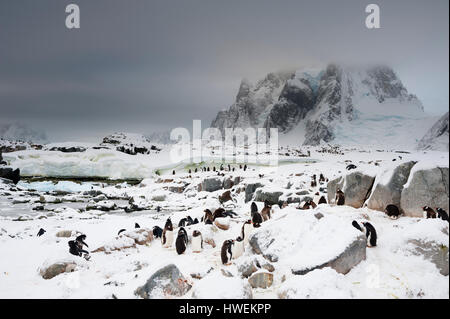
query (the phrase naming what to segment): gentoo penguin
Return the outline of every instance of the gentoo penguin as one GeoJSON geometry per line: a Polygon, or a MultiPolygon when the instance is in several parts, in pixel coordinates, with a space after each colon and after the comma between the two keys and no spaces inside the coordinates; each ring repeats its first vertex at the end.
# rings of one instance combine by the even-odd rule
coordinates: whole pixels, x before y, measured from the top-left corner
{"type": "Polygon", "coordinates": [[[323,174],[321,172],[319,178],[319,183],[321,183],[325,182],[325,178],[323,174]]]}
{"type": "Polygon", "coordinates": [[[160,238],[162,237],[163,229],[158,226],[154,226],[153,229],[153,234],[155,237],[156,238],[160,238]]]}
{"type": "Polygon", "coordinates": [[[318,204],[327,204],[327,201],[324,196],[321,196],[318,202],[318,204]]]}
{"type": "Polygon", "coordinates": [[[196,218],[194,219],[192,224],[198,224],[199,222],[198,218],[196,218]]]}
{"type": "Polygon", "coordinates": [[[84,258],[88,260],[90,258],[89,256],[89,252],[83,249],[83,245],[84,246],[88,247],[84,240],[86,239],[86,235],[80,235],[74,240],[69,241],[68,244],[70,248],[69,247],[69,252],[73,255],[77,256],[82,257],[84,252],[84,258]]]}
{"type": "Polygon", "coordinates": [[[314,174],[312,177],[311,183],[311,187],[316,187],[317,185],[316,175],[314,174]]]}
{"type": "Polygon", "coordinates": [[[232,255],[233,257],[232,253],[234,242],[233,240],[225,240],[223,243],[221,250],[221,259],[223,264],[225,265],[229,265],[231,263],[232,255]]]}
{"type": "Polygon", "coordinates": [[[267,200],[264,203],[264,207],[261,212],[264,222],[265,221],[269,220],[271,217],[271,211],[272,207],[267,200]]]}
{"type": "Polygon", "coordinates": [[[440,208],[436,208],[436,211],[438,215],[438,217],[442,219],[443,220],[449,221],[448,214],[445,210],[439,207],[440,208]]]}
{"type": "Polygon", "coordinates": [[[437,216],[436,212],[430,207],[428,206],[424,206],[423,208],[424,214],[423,212],[423,217],[428,219],[429,218],[436,218],[437,216]]]}
{"type": "Polygon", "coordinates": [[[220,208],[219,208],[215,210],[213,216],[213,220],[215,220],[217,218],[221,218],[226,217],[225,210],[226,209],[220,208]]]}
{"type": "Polygon", "coordinates": [[[247,220],[243,225],[241,231],[241,236],[243,239],[245,244],[248,242],[249,238],[249,237],[251,233],[254,228],[251,220],[247,220]]]}
{"type": "Polygon", "coordinates": [[[231,171],[231,167],[229,163],[228,166],[228,171],[231,171]]]}
{"type": "Polygon", "coordinates": [[[139,224],[137,223],[135,223],[135,229],[141,228],[139,224]]]}
{"type": "Polygon", "coordinates": [[[255,203],[253,202],[251,205],[251,214],[253,226],[256,228],[260,227],[263,221],[263,217],[261,215],[258,211],[258,209],[255,203]]]}
{"type": "Polygon", "coordinates": [[[214,218],[212,213],[209,209],[205,209],[204,212],[205,214],[203,218],[203,222],[206,224],[213,224],[214,218]]]}
{"type": "Polygon", "coordinates": [[[235,259],[236,259],[243,255],[244,251],[244,240],[240,235],[239,238],[238,236],[234,242],[234,244],[232,247],[232,258],[235,259]]]}
{"type": "Polygon", "coordinates": [[[345,195],[342,191],[341,189],[337,189],[336,193],[335,200],[336,205],[341,206],[345,204],[345,195]]]}
{"type": "Polygon", "coordinates": [[[375,229],[373,225],[368,222],[362,222],[362,224],[359,224],[355,219],[352,223],[353,226],[365,234],[367,239],[367,245],[370,247],[375,247],[377,244],[377,234],[375,229]]]}
{"type": "Polygon", "coordinates": [[[213,172],[217,171],[216,170],[215,166],[213,166],[213,172]]]}
{"type": "Polygon", "coordinates": [[[177,253],[180,255],[184,253],[186,249],[188,241],[188,236],[186,230],[182,227],[181,227],[178,232],[178,236],[177,236],[175,244],[177,253]]]}
{"type": "Polygon", "coordinates": [[[220,171],[223,171],[224,169],[223,165],[221,163],[220,167],[220,171]]]}
{"type": "Polygon", "coordinates": [[[203,247],[203,240],[201,232],[197,230],[193,231],[191,243],[192,245],[192,250],[194,253],[198,253],[202,251],[203,247]]]}
{"type": "Polygon", "coordinates": [[[168,218],[165,225],[162,235],[162,244],[164,248],[167,248],[172,246],[173,242],[173,226],[170,218],[168,218]]]}
{"type": "Polygon", "coordinates": [[[123,229],[119,230],[119,231],[117,235],[120,235],[121,233],[126,231],[126,229],[123,229]]]}
{"type": "Polygon", "coordinates": [[[388,204],[385,209],[385,213],[391,218],[393,219],[397,219],[400,215],[400,211],[399,211],[398,207],[392,204],[388,204]]]}
{"type": "Polygon", "coordinates": [[[194,224],[194,221],[191,216],[187,216],[186,219],[186,225],[189,226],[194,224]]]}
{"type": "Polygon", "coordinates": [[[37,234],[38,237],[42,236],[46,231],[42,228],[41,227],[37,234]]]}
{"type": "Polygon", "coordinates": [[[187,222],[187,218],[183,218],[179,221],[178,226],[179,227],[185,227],[187,222]]]}

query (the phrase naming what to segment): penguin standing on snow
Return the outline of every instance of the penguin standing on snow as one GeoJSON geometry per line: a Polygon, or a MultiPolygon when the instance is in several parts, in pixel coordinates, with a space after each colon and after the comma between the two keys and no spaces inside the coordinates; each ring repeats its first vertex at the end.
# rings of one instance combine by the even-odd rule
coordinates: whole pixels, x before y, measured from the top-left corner
{"type": "Polygon", "coordinates": [[[205,209],[204,212],[205,214],[203,218],[202,217],[202,221],[206,224],[213,224],[214,218],[213,214],[212,213],[209,209],[205,209]]]}
{"type": "Polygon", "coordinates": [[[392,219],[398,219],[398,218],[401,214],[397,206],[392,204],[388,204],[385,209],[385,213],[392,219]]]}
{"type": "Polygon", "coordinates": [[[442,219],[443,220],[447,220],[445,221],[449,222],[448,214],[447,213],[444,209],[440,208],[436,208],[436,211],[438,215],[438,217],[442,219]]]}
{"type": "Polygon", "coordinates": [[[202,251],[203,249],[203,240],[201,232],[197,230],[193,231],[191,243],[192,247],[192,251],[195,253],[198,253],[202,251]]]}
{"type": "Polygon", "coordinates": [[[251,214],[253,226],[256,228],[260,227],[263,221],[263,218],[259,212],[257,206],[255,202],[252,202],[251,207],[251,214]]]}
{"type": "Polygon", "coordinates": [[[319,206],[321,204],[327,204],[327,201],[324,196],[321,196],[318,202],[319,206]]]}
{"type": "Polygon", "coordinates": [[[243,255],[244,251],[244,240],[240,235],[239,238],[238,236],[234,242],[234,244],[232,247],[232,258],[235,259],[236,259],[243,255]]]}
{"type": "Polygon", "coordinates": [[[234,241],[232,240],[225,240],[222,246],[221,251],[221,259],[223,264],[225,265],[229,265],[231,262],[232,256],[233,256],[232,252],[234,244],[234,241]]]}
{"type": "Polygon", "coordinates": [[[428,219],[429,218],[436,218],[437,216],[436,212],[430,207],[428,206],[424,206],[423,208],[424,214],[423,212],[423,217],[428,219]]]}
{"type": "Polygon", "coordinates": [[[39,232],[37,234],[38,237],[42,236],[46,231],[42,228],[40,228],[39,232]]]}
{"type": "Polygon", "coordinates": [[[175,244],[177,253],[180,255],[184,253],[186,250],[187,245],[188,241],[188,236],[186,230],[182,227],[181,227],[178,232],[178,235],[175,244]]]}
{"type": "Polygon", "coordinates": [[[162,235],[162,244],[164,248],[167,248],[172,246],[173,242],[173,226],[170,218],[168,218],[165,225],[162,235]]]}
{"type": "Polygon", "coordinates": [[[245,245],[249,240],[249,238],[250,234],[254,228],[251,220],[247,220],[243,225],[241,231],[241,238],[243,238],[245,245]]]}
{"type": "Polygon", "coordinates": [[[342,191],[341,189],[337,189],[336,193],[335,200],[336,205],[341,206],[345,204],[345,195],[342,191]]]}
{"type": "Polygon", "coordinates": [[[162,238],[163,229],[158,226],[154,226],[153,229],[153,234],[155,237],[156,238],[162,238]]]}
{"type": "Polygon", "coordinates": [[[135,229],[141,228],[139,224],[137,223],[135,223],[135,229]]]}
{"type": "Polygon", "coordinates": [[[264,203],[264,207],[261,212],[264,222],[265,221],[269,220],[271,217],[271,211],[272,207],[267,200],[264,203]]]}
{"type": "Polygon", "coordinates": [[[353,221],[352,224],[353,226],[362,232],[366,234],[367,242],[369,247],[375,247],[377,244],[377,234],[375,229],[373,225],[368,222],[363,222],[360,225],[357,221],[353,221]]]}

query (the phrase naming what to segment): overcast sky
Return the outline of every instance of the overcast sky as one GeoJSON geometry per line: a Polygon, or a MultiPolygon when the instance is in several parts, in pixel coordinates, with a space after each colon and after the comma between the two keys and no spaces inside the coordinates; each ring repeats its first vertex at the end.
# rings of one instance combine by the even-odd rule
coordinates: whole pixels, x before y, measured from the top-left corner
{"type": "Polygon", "coordinates": [[[95,140],[109,132],[124,130],[144,133],[163,130],[178,126],[192,127],[192,119],[202,119],[207,126],[220,109],[227,108],[233,103],[241,78],[257,79],[269,72],[295,67],[321,65],[331,62],[360,63],[385,63],[393,67],[409,91],[421,99],[428,113],[441,114],[448,110],[449,92],[449,4],[448,0],[421,1],[307,0],[116,0],[1,0],[0,5],[0,122],[19,120],[30,121],[46,130],[54,140],[95,140]],[[381,29],[371,31],[365,27],[365,6],[373,1],[381,7],[381,29]],[[65,6],[70,3],[79,4],[81,12],[81,29],[68,31],[65,26],[65,6]]]}

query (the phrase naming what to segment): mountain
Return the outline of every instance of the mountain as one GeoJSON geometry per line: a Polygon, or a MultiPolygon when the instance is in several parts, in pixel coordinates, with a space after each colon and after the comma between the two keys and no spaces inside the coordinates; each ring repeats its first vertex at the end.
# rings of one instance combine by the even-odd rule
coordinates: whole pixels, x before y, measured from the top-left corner
{"type": "Polygon", "coordinates": [[[170,131],[164,131],[160,132],[154,132],[150,134],[146,135],[145,135],[148,140],[154,143],[167,145],[174,144],[175,144],[175,141],[171,140],[170,137],[170,131]]]}
{"type": "Polygon", "coordinates": [[[37,130],[23,123],[17,122],[13,122],[15,123],[0,124],[0,138],[3,138],[4,140],[17,141],[21,141],[31,143],[45,143],[49,141],[45,132],[40,130],[37,130]]]}
{"type": "Polygon", "coordinates": [[[445,151],[449,151],[449,112],[445,113],[430,129],[419,142],[417,148],[420,150],[428,150],[445,151]]]}
{"type": "Polygon", "coordinates": [[[382,145],[386,143],[396,146],[413,145],[424,135],[424,124],[417,129],[417,125],[425,116],[422,104],[416,96],[409,93],[393,70],[388,66],[352,67],[331,64],[321,69],[301,69],[289,72],[271,73],[254,85],[244,79],[241,84],[235,102],[228,110],[220,111],[212,123],[212,127],[220,128],[223,132],[225,128],[250,127],[278,128],[284,140],[307,145],[316,145],[325,142],[348,144],[361,144],[382,145]]]}

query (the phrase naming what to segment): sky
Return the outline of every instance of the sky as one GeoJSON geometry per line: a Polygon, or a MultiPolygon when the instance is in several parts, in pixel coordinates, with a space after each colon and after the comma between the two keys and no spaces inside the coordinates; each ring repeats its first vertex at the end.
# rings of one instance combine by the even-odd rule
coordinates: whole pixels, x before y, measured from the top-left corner
{"type": "Polygon", "coordinates": [[[1,0],[0,8],[0,123],[21,121],[46,130],[51,140],[58,141],[74,140],[95,141],[107,134],[117,131],[148,133],[179,127],[192,127],[192,119],[201,119],[205,128],[220,110],[229,107],[233,102],[242,78],[257,79],[270,72],[307,66],[322,66],[332,62],[352,64],[381,63],[392,66],[410,93],[416,94],[423,103],[427,114],[440,115],[447,111],[449,104],[449,0],[399,0],[393,1],[367,0],[307,0],[129,0],[125,1],[115,0],[1,0]],[[373,2],[379,5],[381,13],[381,29],[365,28],[365,6],[373,2]],[[81,29],[67,29],[65,8],[70,2],[80,6],[81,29]]]}

